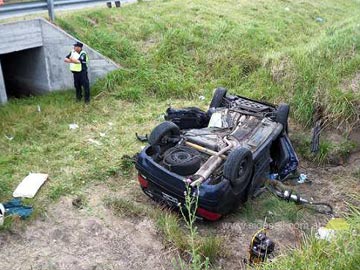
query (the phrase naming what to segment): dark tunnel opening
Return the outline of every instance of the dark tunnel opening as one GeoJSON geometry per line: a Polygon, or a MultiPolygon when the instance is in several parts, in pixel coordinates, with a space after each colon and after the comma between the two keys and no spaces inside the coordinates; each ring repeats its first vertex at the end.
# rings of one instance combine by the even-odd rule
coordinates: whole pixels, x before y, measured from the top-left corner
{"type": "Polygon", "coordinates": [[[39,94],[43,88],[39,84],[39,79],[45,76],[44,75],[39,77],[39,73],[45,73],[45,61],[42,47],[33,48],[0,55],[0,60],[7,97],[8,99],[15,98],[21,98],[39,94]]]}

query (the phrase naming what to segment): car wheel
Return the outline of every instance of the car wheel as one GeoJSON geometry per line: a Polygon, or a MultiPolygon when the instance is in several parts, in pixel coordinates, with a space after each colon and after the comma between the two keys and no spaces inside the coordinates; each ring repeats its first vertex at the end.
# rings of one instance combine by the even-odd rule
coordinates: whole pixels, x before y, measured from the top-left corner
{"type": "Polygon", "coordinates": [[[212,108],[222,107],[221,106],[223,102],[223,99],[225,96],[227,92],[227,89],[221,87],[217,87],[213,95],[213,97],[209,107],[212,108]]]}
{"type": "Polygon", "coordinates": [[[167,121],[160,123],[157,127],[154,128],[149,137],[148,142],[152,145],[164,145],[168,144],[168,139],[172,137],[176,137],[180,135],[180,131],[179,127],[175,124],[171,122],[167,121]]]}
{"type": "Polygon", "coordinates": [[[282,124],[283,125],[283,129],[287,134],[288,132],[288,119],[290,108],[288,104],[283,103],[278,106],[276,114],[276,120],[277,122],[282,124]]]}
{"type": "Polygon", "coordinates": [[[200,167],[201,163],[200,153],[196,150],[188,147],[175,147],[168,150],[164,153],[164,166],[170,171],[178,174],[184,176],[191,175],[195,173],[200,167]]]}
{"type": "Polygon", "coordinates": [[[229,154],[227,159],[224,164],[223,176],[230,181],[232,187],[234,192],[238,194],[244,191],[247,187],[250,181],[252,176],[253,166],[253,160],[251,151],[249,149],[242,147],[238,147],[229,154]]]}

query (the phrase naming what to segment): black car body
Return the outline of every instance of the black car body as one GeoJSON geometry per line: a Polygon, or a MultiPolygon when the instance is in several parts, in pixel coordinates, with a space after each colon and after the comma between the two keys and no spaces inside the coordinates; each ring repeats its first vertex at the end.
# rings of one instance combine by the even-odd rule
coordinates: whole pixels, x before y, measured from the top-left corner
{"type": "Polygon", "coordinates": [[[145,194],[155,200],[176,207],[184,203],[184,193],[188,185],[199,194],[197,216],[210,220],[215,220],[235,209],[253,195],[256,190],[263,185],[269,174],[278,174],[281,179],[297,170],[298,160],[287,133],[287,120],[290,106],[283,104],[276,106],[239,96],[227,94],[227,90],[223,88],[216,88],[208,112],[203,112],[196,108],[168,111],[166,119],[170,120],[162,123],[153,130],[149,138],[149,145],[142,150],[137,157],[136,166],[141,187],[145,194]]]}

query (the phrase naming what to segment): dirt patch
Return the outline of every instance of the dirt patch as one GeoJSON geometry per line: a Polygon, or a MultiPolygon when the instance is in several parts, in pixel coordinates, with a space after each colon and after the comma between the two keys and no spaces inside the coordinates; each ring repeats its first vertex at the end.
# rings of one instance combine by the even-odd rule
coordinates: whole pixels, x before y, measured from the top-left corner
{"type": "MultiPolygon", "coordinates": [[[[356,143],[357,146],[356,149],[353,150],[358,151],[360,150],[360,123],[358,123],[358,127],[354,128],[350,133],[349,135],[349,139],[356,143]]],[[[360,109],[359,110],[360,112],[360,109]]]]}
{"type": "Polygon", "coordinates": [[[144,40],[142,44],[141,49],[143,53],[148,53],[151,49],[155,47],[158,42],[159,41],[155,38],[147,38],[149,39],[144,40]]]}
{"type": "Polygon", "coordinates": [[[289,56],[284,56],[279,59],[269,59],[267,64],[266,65],[270,67],[271,75],[273,81],[277,83],[287,84],[286,85],[288,90],[291,91],[294,87],[294,83],[296,80],[296,69],[293,62],[292,61],[289,56]]]}
{"type": "Polygon", "coordinates": [[[357,72],[353,77],[352,79],[348,80],[344,80],[341,85],[341,89],[346,92],[349,91],[354,93],[355,94],[359,94],[360,92],[360,72],[357,72]]]}
{"type": "MultiPolygon", "coordinates": [[[[224,246],[223,257],[220,258],[216,266],[220,269],[246,269],[246,262],[249,258],[248,254],[249,246],[253,235],[262,227],[257,224],[246,222],[241,220],[233,221],[230,219],[225,218],[225,219],[211,226],[214,234],[218,235],[224,239],[224,246]]],[[[268,227],[267,234],[275,243],[274,257],[285,252],[290,248],[294,248],[300,246],[302,234],[302,230],[293,224],[287,223],[283,221],[279,221],[272,224],[268,227]]]]}
{"type": "MultiPolygon", "coordinates": [[[[132,269],[174,269],[173,260],[179,256],[175,248],[163,246],[163,237],[157,230],[153,220],[145,216],[136,217],[116,216],[104,205],[104,199],[110,197],[117,197],[126,198],[140,204],[158,206],[143,194],[135,180],[121,181],[120,177],[114,177],[104,183],[88,188],[82,195],[83,201],[73,204],[75,197],[64,197],[58,203],[49,206],[46,214],[27,224],[25,229],[15,228],[10,231],[0,233],[0,244],[2,248],[0,255],[0,269],[60,269],[73,270],[132,269]]],[[[315,167],[310,163],[302,161],[298,171],[306,174],[313,183],[293,186],[293,188],[306,198],[330,203],[334,206],[335,216],[342,215],[347,208],[345,202],[349,199],[349,191],[356,193],[360,192],[358,181],[354,173],[360,166],[360,153],[355,153],[350,158],[350,162],[347,166],[325,167],[315,167]]],[[[223,249],[222,254],[214,266],[218,269],[245,269],[244,259],[248,258],[248,250],[252,235],[261,228],[261,220],[247,221],[235,215],[230,215],[215,223],[201,223],[197,224],[201,235],[215,235],[223,239],[223,249]]],[[[299,222],[293,223],[284,220],[269,223],[268,235],[276,244],[274,256],[285,253],[290,249],[300,246],[304,232],[316,231],[319,227],[325,224],[331,217],[319,214],[311,214],[299,222]]],[[[257,203],[258,199],[254,199],[251,203],[257,203]]],[[[126,179],[133,179],[134,174],[126,179]]]]}
{"type": "Polygon", "coordinates": [[[170,256],[164,247],[152,221],[147,218],[141,218],[135,221],[123,217],[119,218],[114,216],[104,205],[101,197],[109,194],[109,190],[100,186],[88,191],[90,199],[87,206],[82,209],[78,209],[72,205],[73,198],[68,197],[64,198],[57,204],[50,206],[45,216],[35,221],[24,230],[16,229],[9,232],[4,232],[0,234],[1,251],[0,256],[0,269],[42,269],[46,270],[57,269],[71,270],[118,269],[173,269],[170,256]]]}

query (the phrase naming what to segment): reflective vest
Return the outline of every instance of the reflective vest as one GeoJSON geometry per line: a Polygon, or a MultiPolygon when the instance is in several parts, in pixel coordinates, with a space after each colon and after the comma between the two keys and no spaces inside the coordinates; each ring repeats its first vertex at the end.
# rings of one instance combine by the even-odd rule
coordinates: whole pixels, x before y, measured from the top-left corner
{"type": "MultiPolygon", "coordinates": [[[[70,70],[74,72],[81,72],[82,70],[82,64],[80,63],[70,63],[70,70]]],[[[72,51],[70,57],[71,58],[79,59],[82,54],[85,54],[86,60],[86,65],[88,65],[88,57],[85,51],[81,51],[79,55],[76,51],[72,51]]]]}

